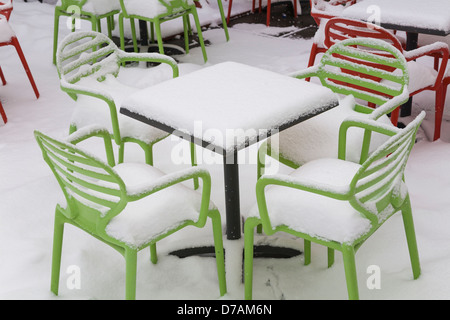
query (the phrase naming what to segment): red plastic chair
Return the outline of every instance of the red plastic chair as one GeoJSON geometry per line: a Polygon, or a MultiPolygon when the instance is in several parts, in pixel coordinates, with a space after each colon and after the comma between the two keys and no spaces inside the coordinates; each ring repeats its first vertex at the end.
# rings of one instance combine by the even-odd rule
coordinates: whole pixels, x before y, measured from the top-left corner
{"type": "MultiPolygon", "coordinates": [[[[266,25],[270,27],[270,22],[271,4],[271,0],[267,0],[267,12],[266,25]]],[[[229,23],[231,14],[232,2],[234,0],[229,0],[228,12],[227,19],[227,23],[229,23]]],[[[298,15],[297,2],[299,0],[291,0],[293,1],[294,11],[294,16],[296,19],[298,15]]],[[[255,0],[252,0],[252,13],[255,12],[255,0]]],[[[262,9],[262,0],[259,0],[259,13],[261,13],[262,9]]]]}
{"type": "Polygon", "coordinates": [[[5,16],[7,20],[9,20],[11,13],[13,9],[12,0],[0,0],[0,15],[4,15],[5,16]]]}
{"type": "MultiPolygon", "coordinates": [[[[397,37],[387,30],[377,25],[356,20],[341,18],[332,18],[326,24],[324,30],[325,35],[324,44],[327,48],[339,41],[350,38],[360,37],[381,39],[388,42],[404,54],[405,58],[408,63],[410,74],[410,83],[409,88],[410,96],[413,96],[423,91],[428,90],[436,92],[435,107],[435,128],[433,140],[437,140],[440,136],[442,117],[445,102],[444,85],[444,77],[449,56],[449,49],[447,44],[443,43],[437,43],[423,46],[419,49],[409,51],[405,51],[397,37]],[[437,71],[432,67],[428,67],[415,61],[420,57],[438,55],[443,57],[437,71]],[[435,74],[435,77],[426,78],[424,72],[430,72],[430,74],[435,74]],[[423,71],[418,74],[416,70],[423,71]],[[419,78],[422,81],[414,81],[419,78]]],[[[396,126],[398,118],[398,108],[391,116],[392,123],[396,126]]],[[[373,80],[378,81],[374,77],[373,80]]]]}
{"type": "MultiPolygon", "coordinates": [[[[5,16],[0,15],[0,33],[3,39],[9,38],[9,39],[0,43],[0,47],[10,45],[14,46],[21,61],[30,82],[37,99],[40,95],[29,67],[25,57],[18,40],[14,32],[10,26],[5,16]]],[[[0,74],[3,84],[6,84],[6,79],[1,71],[0,74]]]]}

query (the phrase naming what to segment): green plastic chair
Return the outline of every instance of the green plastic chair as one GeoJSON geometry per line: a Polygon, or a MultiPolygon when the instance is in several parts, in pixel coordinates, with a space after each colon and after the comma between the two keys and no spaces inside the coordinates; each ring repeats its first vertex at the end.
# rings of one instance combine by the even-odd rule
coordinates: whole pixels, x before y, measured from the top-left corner
{"type": "MultiPolygon", "coordinates": [[[[149,22],[151,26],[151,37],[153,40],[155,32],[158,45],[159,52],[164,55],[164,50],[161,29],[161,23],[178,18],[182,17],[183,21],[184,36],[185,42],[185,51],[189,54],[189,41],[188,34],[190,30],[189,14],[193,16],[195,23],[199,40],[201,47],[204,60],[206,63],[207,59],[206,50],[199,20],[194,0],[176,0],[172,1],[156,0],[120,0],[122,10],[119,16],[119,22],[121,49],[125,51],[124,18],[130,19],[134,52],[138,52],[135,23],[135,19],[149,22]]],[[[219,6],[221,9],[222,19],[224,22],[223,13],[223,9],[219,0],[219,6]]],[[[228,31],[226,31],[227,38],[228,40],[228,31]]],[[[226,24],[223,25],[226,29],[226,24]]]]}
{"type": "Polygon", "coordinates": [[[420,266],[409,196],[403,177],[408,157],[415,142],[415,135],[425,115],[423,112],[403,130],[380,123],[374,120],[355,117],[349,118],[342,123],[339,134],[339,154],[338,159],[331,158],[314,160],[304,165],[289,175],[264,176],[257,181],[256,187],[257,205],[250,213],[246,220],[244,228],[245,254],[245,299],[252,299],[254,228],[262,223],[265,234],[271,235],[279,231],[287,233],[304,239],[305,265],[311,262],[311,241],[328,247],[328,267],[334,263],[334,249],[342,252],[349,299],[359,299],[355,260],[355,253],[370,236],[390,217],[396,212],[401,211],[405,229],[414,279],[420,276],[420,266]],[[390,136],[389,140],[374,151],[361,165],[350,161],[345,161],[345,154],[348,130],[353,127],[360,127],[367,131],[376,132],[390,136]]]}
{"type": "MultiPolygon", "coordinates": [[[[124,162],[124,153],[125,143],[136,143],[144,150],[146,163],[153,165],[153,146],[170,134],[118,113],[122,99],[126,97],[139,89],[122,83],[116,79],[125,62],[133,61],[156,62],[171,66],[172,74],[168,75],[169,79],[178,76],[178,67],[174,59],[158,53],[127,53],[119,49],[107,36],[97,32],[88,31],[84,32],[80,31],[69,35],[62,41],[58,49],[57,60],[57,68],[59,73],[61,89],[78,102],[71,120],[70,133],[74,132],[79,128],[92,125],[101,126],[108,129],[115,142],[119,147],[119,163],[124,162]]],[[[133,70],[147,73],[146,69],[135,67],[126,67],[127,71],[133,70]]],[[[191,152],[195,156],[195,147],[191,143],[191,152]]],[[[196,165],[194,156],[190,158],[193,165],[196,165]]],[[[143,74],[138,74],[139,78],[143,74]]]]}
{"type": "MultiPolygon", "coordinates": [[[[53,61],[53,64],[56,64],[56,53],[58,45],[59,25],[60,16],[72,17],[90,21],[92,25],[92,30],[95,31],[101,32],[101,20],[105,18],[107,21],[108,34],[111,39],[112,37],[112,31],[114,28],[114,15],[120,13],[120,4],[116,1],[80,0],[59,0],[55,6],[54,25],[53,61]]],[[[72,31],[75,31],[74,19],[71,24],[72,31]]]]}
{"type": "MultiPolygon", "coordinates": [[[[328,157],[336,158],[338,147],[338,131],[343,120],[349,116],[359,116],[363,118],[372,119],[387,124],[391,123],[387,114],[398,111],[398,107],[408,100],[408,70],[405,59],[401,52],[394,47],[381,40],[375,39],[357,38],[342,41],[330,47],[317,65],[291,75],[301,79],[317,77],[322,85],[341,95],[340,103],[337,107],[281,132],[262,144],[258,152],[257,178],[262,177],[266,164],[266,154],[292,168],[296,168],[311,160],[328,157]],[[376,109],[366,106],[367,102],[379,105],[376,109]],[[387,83],[379,83],[379,79],[387,79],[387,83]]],[[[386,137],[379,135],[372,136],[366,132],[356,129],[349,138],[348,159],[352,161],[362,163],[368,155],[379,146],[386,141],[386,137]]]]}
{"type": "MultiPolygon", "coordinates": [[[[51,138],[37,131],[35,137],[42,151],[44,159],[50,167],[63,191],[66,201],[66,206],[57,204],[55,214],[51,284],[51,291],[58,295],[64,224],[68,223],[85,231],[116,250],[124,256],[126,264],[126,299],[136,299],[136,284],[137,252],[150,246],[151,259],[152,263],[157,263],[156,242],[187,226],[204,227],[209,216],[212,222],[219,286],[221,296],[226,293],[226,287],[221,220],[219,212],[210,201],[211,183],[209,172],[196,167],[166,175],[154,167],[141,163],[124,163],[113,167],[73,145],[94,135],[102,136],[106,143],[110,142],[108,131],[99,129],[95,130],[91,129],[68,137],[67,142],[51,138]],[[193,178],[201,179],[203,183],[201,193],[188,188],[180,183],[193,178]]],[[[106,149],[108,162],[113,164],[113,155],[106,149]]]]}

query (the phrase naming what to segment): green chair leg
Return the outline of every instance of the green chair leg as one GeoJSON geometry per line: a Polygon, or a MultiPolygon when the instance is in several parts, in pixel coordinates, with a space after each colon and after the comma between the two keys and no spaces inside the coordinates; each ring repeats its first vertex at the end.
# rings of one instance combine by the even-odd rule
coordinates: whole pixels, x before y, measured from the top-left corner
{"type": "Polygon", "coordinates": [[[349,300],[358,300],[359,298],[356,269],[355,258],[355,252],[353,247],[343,245],[342,250],[344,263],[345,275],[347,284],[348,296],[349,300]]]}
{"type": "Polygon", "coordinates": [[[126,300],[135,300],[136,296],[136,284],[137,262],[137,252],[138,251],[127,248],[125,252],[126,270],[126,297],[125,295],[126,300]]]}
{"type": "Polygon", "coordinates": [[[153,264],[156,264],[158,260],[157,254],[156,243],[152,243],[154,244],[150,244],[150,259],[153,264]]]}
{"type": "Polygon", "coordinates": [[[212,223],[214,242],[215,250],[216,262],[218,277],[220,295],[222,296],[226,294],[227,292],[226,282],[225,265],[224,255],[222,233],[222,228],[220,214],[217,210],[214,210],[209,213],[212,223]]]}
{"type": "Polygon", "coordinates": [[[58,9],[55,9],[54,22],[54,30],[53,49],[53,64],[56,65],[56,55],[58,43],[59,27],[59,20],[60,14],[58,9]]]}
{"type": "Polygon", "coordinates": [[[311,262],[311,241],[307,240],[304,240],[304,265],[309,265],[311,262]]]}
{"type": "Polygon", "coordinates": [[[410,202],[409,195],[405,201],[403,205],[402,212],[403,221],[407,240],[413,274],[414,279],[417,279],[420,275],[421,271],[418,251],[415,233],[411,207],[410,202]]]}
{"type": "Polygon", "coordinates": [[[334,255],[335,250],[331,248],[328,248],[327,251],[328,268],[332,267],[333,263],[334,265],[335,257],[335,253],[334,255]]]}
{"type": "Polygon", "coordinates": [[[58,295],[59,289],[60,270],[63,238],[64,228],[64,222],[60,218],[60,213],[57,207],[56,212],[54,226],[53,245],[52,258],[51,281],[51,291],[56,295],[58,295]]]}
{"type": "Polygon", "coordinates": [[[197,33],[201,47],[203,55],[204,60],[205,64],[207,61],[207,57],[206,50],[203,37],[202,35],[201,26],[198,16],[198,15],[196,10],[192,10],[192,14],[194,18],[195,24],[197,29],[197,33]]]}
{"type": "Polygon", "coordinates": [[[244,227],[244,281],[245,293],[244,298],[247,300],[252,300],[253,275],[253,264],[254,242],[254,230],[257,225],[260,224],[260,220],[256,218],[250,218],[245,221],[244,227]]]}

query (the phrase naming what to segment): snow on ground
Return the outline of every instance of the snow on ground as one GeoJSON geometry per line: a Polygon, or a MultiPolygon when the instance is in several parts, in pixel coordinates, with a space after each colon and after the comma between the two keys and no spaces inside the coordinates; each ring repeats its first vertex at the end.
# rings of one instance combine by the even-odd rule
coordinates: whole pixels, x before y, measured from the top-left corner
{"type": "MultiPolygon", "coordinates": [[[[6,86],[0,86],[0,98],[10,121],[0,128],[0,284],[0,299],[124,299],[124,260],[117,252],[83,232],[70,226],[66,227],[61,270],[60,294],[57,298],[49,291],[54,207],[61,196],[59,187],[42,157],[33,135],[35,129],[61,138],[67,133],[74,102],[60,90],[56,70],[51,61],[53,26],[53,5],[16,0],[10,22],[18,36],[41,94],[40,98],[36,100],[13,47],[3,47],[0,51],[0,62],[8,82],[6,86]],[[76,271],[80,272],[80,286],[74,288],[73,276],[76,271]]],[[[356,256],[361,299],[450,299],[450,211],[450,172],[448,168],[450,156],[450,126],[446,123],[441,141],[429,142],[422,129],[406,170],[406,180],[410,190],[422,271],[421,277],[413,281],[401,216],[395,215],[363,245],[356,256]],[[378,267],[381,274],[381,288],[370,289],[367,283],[372,265],[378,267]]],[[[203,230],[188,229],[162,241],[158,246],[159,260],[157,265],[150,264],[148,249],[139,253],[137,291],[137,299],[216,299],[231,300],[244,298],[241,271],[243,239],[231,241],[224,238],[228,293],[220,299],[214,258],[198,257],[180,258],[167,254],[172,250],[190,246],[210,244],[213,237],[208,227],[203,230]]],[[[226,61],[234,61],[286,74],[306,67],[312,40],[269,37],[275,28],[266,29],[258,25],[238,25],[230,29],[230,41],[226,42],[222,28],[204,31],[204,37],[210,41],[207,51],[209,60],[204,65],[200,49],[193,49],[187,56],[179,56],[181,75],[203,67],[226,61]]],[[[303,256],[287,259],[255,259],[254,299],[347,299],[342,257],[337,252],[334,267],[327,269],[326,248],[313,244],[312,264],[303,266],[303,256]]],[[[241,152],[241,211],[248,210],[255,202],[254,187],[256,179],[255,148],[241,152]]],[[[166,172],[171,172],[188,166],[173,164],[170,160],[172,148],[182,142],[168,138],[155,147],[155,166],[166,172]]],[[[212,175],[212,198],[222,213],[224,223],[223,174],[222,164],[201,163],[212,175]]],[[[414,112],[420,109],[433,110],[434,96],[425,94],[417,98],[414,112]]],[[[301,240],[280,236],[276,243],[293,245],[302,250],[303,244],[301,240]]],[[[140,150],[128,148],[125,161],[142,161],[140,150]]],[[[81,144],[95,153],[100,147],[99,141],[95,140],[81,144]]],[[[61,37],[70,31],[61,27],[61,37]]],[[[289,172],[288,168],[279,168],[283,172],[289,172]]]]}

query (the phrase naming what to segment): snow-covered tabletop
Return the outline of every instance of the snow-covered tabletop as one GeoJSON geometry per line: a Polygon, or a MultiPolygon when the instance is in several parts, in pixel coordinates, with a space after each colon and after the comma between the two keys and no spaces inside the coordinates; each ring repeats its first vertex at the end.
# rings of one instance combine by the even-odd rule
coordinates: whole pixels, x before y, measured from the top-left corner
{"type": "Polygon", "coordinates": [[[227,237],[230,240],[240,239],[241,235],[241,224],[237,151],[268,136],[314,116],[338,105],[338,97],[330,89],[308,82],[277,73],[234,62],[223,62],[161,83],[134,93],[123,101],[120,112],[207,148],[224,156],[224,173],[227,237]]]}
{"type": "Polygon", "coordinates": [[[232,62],[225,62],[173,79],[139,91],[124,100],[121,107],[121,113],[126,114],[171,133],[179,135],[209,149],[224,155],[229,155],[272,134],[274,130],[281,130],[331,108],[338,104],[337,96],[329,89],[321,86],[270,71],[232,62]]]}
{"type": "Polygon", "coordinates": [[[341,14],[342,17],[357,19],[381,24],[381,26],[391,29],[400,30],[411,32],[439,35],[446,35],[450,33],[450,0],[363,0],[343,10],[341,14]]]}

